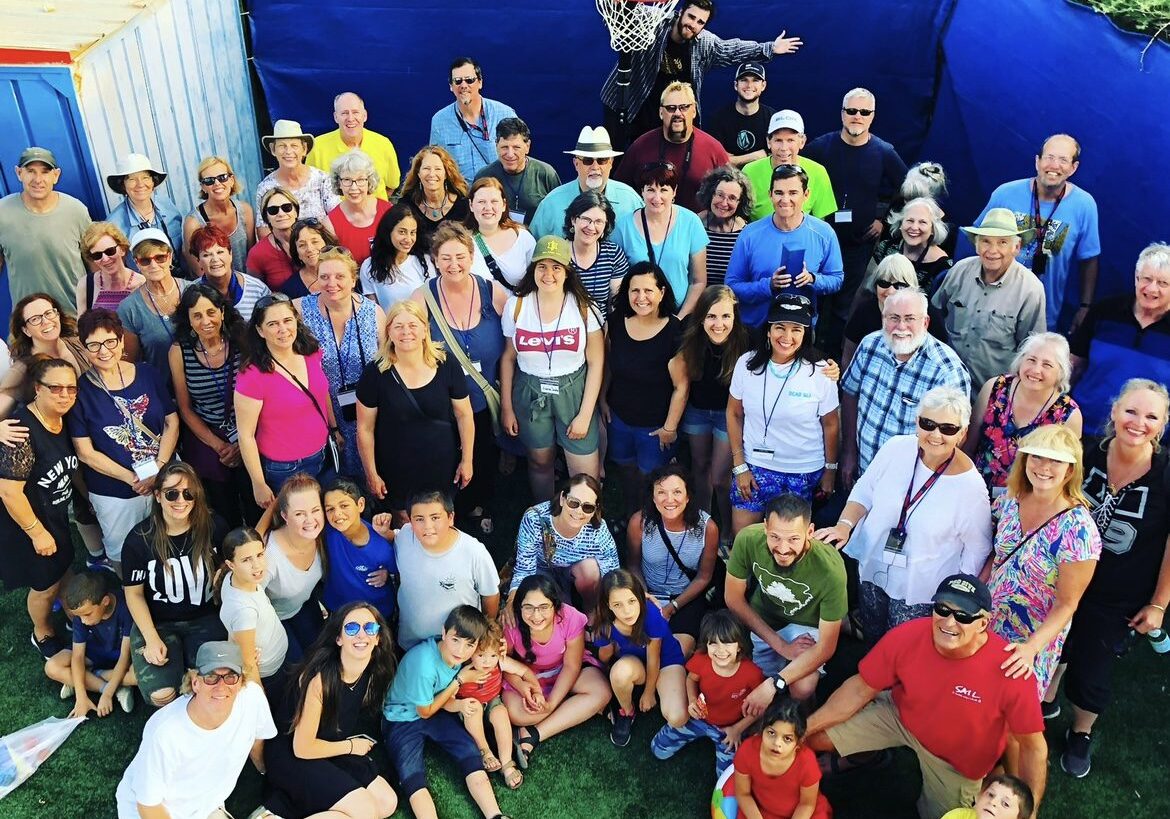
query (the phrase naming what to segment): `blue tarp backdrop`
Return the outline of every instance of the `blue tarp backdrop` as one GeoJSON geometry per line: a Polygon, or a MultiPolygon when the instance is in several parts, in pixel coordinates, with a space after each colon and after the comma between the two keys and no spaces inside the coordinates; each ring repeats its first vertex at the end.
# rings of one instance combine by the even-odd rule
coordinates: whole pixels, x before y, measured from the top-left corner
{"type": "MultiPolygon", "coordinates": [[[[1128,288],[1136,254],[1150,241],[1170,239],[1170,205],[1154,184],[1164,187],[1168,143],[1165,108],[1170,96],[1170,48],[1155,43],[1139,65],[1145,38],[1118,31],[1102,16],[1060,0],[824,0],[812,3],[722,0],[709,28],[720,36],[770,41],[784,30],[806,42],[800,52],[771,61],[765,102],[801,112],[810,137],[839,127],[840,96],[852,86],[868,86],[879,98],[874,131],[894,144],[909,164],[920,159],[940,160],[952,178],[949,217],[968,225],[998,183],[1033,174],[1032,160],[1046,134],[1066,130],[1082,141],[1085,156],[1075,181],[1094,194],[1102,214],[1102,294],[1128,288]]],[[[372,127],[393,139],[403,163],[428,139],[430,115],[451,101],[446,72],[453,57],[470,53],[484,66],[484,94],[512,105],[534,130],[534,155],[553,163],[564,176],[572,171],[564,155],[582,125],[602,122],[598,90],[615,61],[603,23],[590,0],[493,0],[475,5],[464,0],[340,0],[325,4],[303,0],[249,0],[256,64],[272,118],[292,118],[314,133],[332,130],[331,99],[340,90],[355,90],[366,99],[372,127]]],[[[733,100],[731,68],[714,71],[705,83],[704,111],[711,112],[733,100]]]]}

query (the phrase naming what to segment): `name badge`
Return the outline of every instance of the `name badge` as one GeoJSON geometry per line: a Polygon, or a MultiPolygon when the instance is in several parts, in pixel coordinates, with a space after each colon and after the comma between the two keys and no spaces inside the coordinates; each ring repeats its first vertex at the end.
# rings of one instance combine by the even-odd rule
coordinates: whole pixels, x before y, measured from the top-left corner
{"type": "Polygon", "coordinates": [[[512,220],[520,224],[525,224],[525,213],[523,212],[510,210],[509,214],[512,220]]]}
{"type": "Polygon", "coordinates": [[[559,384],[555,382],[547,381],[541,381],[540,388],[541,393],[554,396],[559,396],[560,393],[559,384]]]}
{"type": "Polygon", "coordinates": [[[337,395],[339,406],[344,407],[356,405],[356,389],[347,389],[339,391],[337,395]]]}
{"type": "Polygon", "coordinates": [[[135,461],[132,465],[132,470],[139,481],[147,480],[156,476],[160,470],[157,461],[152,458],[135,461]]]}
{"type": "Polygon", "coordinates": [[[840,224],[850,223],[853,221],[852,216],[852,209],[843,209],[836,212],[834,219],[835,223],[840,224]]]}
{"type": "Polygon", "coordinates": [[[753,447],[751,451],[755,455],[759,456],[763,458],[772,459],[775,457],[775,450],[753,447]]]}
{"type": "Polygon", "coordinates": [[[894,526],[889,531],[883,552],[883,560],[888,566],[905,568],[907,565],[907,557],[904,550],[907,532],[894,526]]]}

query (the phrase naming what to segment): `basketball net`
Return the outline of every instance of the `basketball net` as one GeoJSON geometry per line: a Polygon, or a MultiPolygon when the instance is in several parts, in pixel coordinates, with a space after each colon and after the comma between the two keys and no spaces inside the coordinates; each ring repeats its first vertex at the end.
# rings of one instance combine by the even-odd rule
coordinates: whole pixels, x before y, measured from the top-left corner
{"type": "Polygon", "coordinates": [[[595,0],[596,8],[606,24],[610,34],[610,46],[613,51],[623,54],[647,49],[654,43],[657,30],[662,21],[673,12],[679,0],[664,0],[657,2],[653,0],[595,0]]]}

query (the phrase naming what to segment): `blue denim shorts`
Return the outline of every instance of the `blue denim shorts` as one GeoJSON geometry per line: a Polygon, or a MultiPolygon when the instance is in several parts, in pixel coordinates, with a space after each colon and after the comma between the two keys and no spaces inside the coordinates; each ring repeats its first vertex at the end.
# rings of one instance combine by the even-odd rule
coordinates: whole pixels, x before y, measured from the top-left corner
{"type": "Polygon", "coordinates": [[[302,472],[316,479],[324,485],[326,481],[323,474],[324,468],[326,447],[322,447],[320,451],[307,457],[290,461],[278,461],[270,459],[261,455],[261,464],[265,481],[275,496],[285,482],[294,474],[302,472]]]}
{"type": "Polygon", "coordinates": [[[701,435],[710,434],[723,441],[728,441],[726,417],[726,410],[709,410],[696,408],[688,404],[685,410],[680,430],[687,435],[701,435]]]}
{"type": "Polygon", "coordinates": [[[638,470],[644,474],[648,474],[669,461],[674,455],[676,446],[672,444],[665,449],[661,448],[658,438],[650,434],[659,427],[636,427],[628,425],[618,417],[616,413],[611,413],[611,420],[608,427],[608,458],[620,465],[636,464],[638,470]]]}
{"type": "Polygon", "coordinates": [[[815,489],[823,473],[823,469],[808,473],[782,473],[749,464],[750,471],[758,487],[753,496],[745,500],[739,496],[736,483],[733,477],[730,493],[731,504],[734,509],[761,514],[768,503],[781,494],[790,493],[796,494],[811,503],[815,489]]]}

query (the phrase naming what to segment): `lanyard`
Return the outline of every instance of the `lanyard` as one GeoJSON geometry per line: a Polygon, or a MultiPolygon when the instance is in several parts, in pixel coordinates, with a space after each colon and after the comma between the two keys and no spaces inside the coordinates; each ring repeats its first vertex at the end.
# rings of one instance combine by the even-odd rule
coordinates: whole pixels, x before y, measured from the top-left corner
{"type": "Polygon", "coordinates": [[[506,178],[510,175],[505,172],[502,180],[509,193],[513,199],[515,204],[515,210],[520,212],[520,199],[525,178],[530,165],[530,161],[526,159],[524,169],[519,175],[519,181],[514,188],[506,178]]]}
{"type": "Polygon", "coordinates": [[[150,291],[148,286],[144,284],[141,289],[144,290],[159,321],[163,328],[166,332],[172,344],[175,342],[175,338],[169,317],[164,317],[162,311],[159,307],[150,291]]]}
{"type": "MultiPolygon", "coordinates": [[[[678,185],[681,187],[686,177],[691,162],[694,143],[694,134],[693,132],[686,144],[686,150],[683,161],[678,173],[678,185]]],[[[665,162],[665,155],[667,144],[665,137],[660,136],[658,158],[660,162],[665,162]]]]}
{"type": "Polygon", "coordinates": [[[353,300],[351,295],[351,303],[352,311],[351,316],[346,322],[340,344],[338,341],[332,327],[332,319],[328,315],[329,311],[326,307],[327,317],[330,323],[329,334],[334,343],[338,364],[338,372],[343,383],[342,389],[347,389],[349,384],[346,374],[341,352],[350,323],[354,324],[355,332],[359,349],[359,373],[366,363],[360,328],[357,324],[358,305],[353,300]]]}
{"type": "Polygon", "coordinates": [[[1041,220],[1040,205],[1038,193],[1039,182],[1037,178],[1032,187],[1032,200],[1037,247],[1037,253],[1043,253],[1046,233],[1067,190],[1067,183],[1063,184],[1060,192],[1057,196],[1051,212],[1047,220],[1041,220]]]}
{"type": "MultiPolygon", "coordinates": [[[[563,294],[562,301],[556,324],[553,333],[553,345],[549,345],[549,340],[545,337],[542,317],[540,313],[540,305],[538,297],[534,299],[534,308],[536,313],[543,351],[545,352],[548,362],[549,373],[551,374],[552,370],[552,362],[555,349],[555,341],[558,334],[564,310],[567,296],[563,294]]],[[[586,325],[582,330],[588,330],[586,325]]]]}
{"type": "Polygon", "coordinates": [[[921,456],[921,450],[915,455],[915,461],[910,481],[907,488],[897,528],[898,532],[905,532],[906,525],[910,517],[917,508],[920,502],[950,466],[955,456],[954,451],[943,464],[929,476],[920,488],[912,494],[914,479],[918,462],[921,456]]]}
{"type": "Polygon", "coordinates": [[[766,410],[766,396],[768,381],[768,375],[772,368],[772,362],[769,360],[765,367],[763,388],[761,394],[761,411],[764,417],[764,431],[761,445],[766,444],[769,427],[779,401],[783,397],[788,381],[802,362],[797,356],[792,362],[784,377],[779,390],[772,404],[770,412],[766,410]]]}
{"type": "Polygon", "coordinates": [[[223,418],[221,428],[226,429],[235,426],[229,423],[229,410],[232,406],[231,395],[233,388],[234,368],[230,366],[231,358],[230,342],[225,337],[224,342],[224,364],[219,368],[211,367],[211,361],[209,352],[201,340],[197,340],[197,350],[203,353],[206,362],[205,367],[211,376],[217,390],[221,394],[223,402],[223,418]],[[220,380],[220,370],[224,375],[222,386],[220,380]]]}
{"type": "Polygon", "coordinates": [[[483,124],[468,124],[458,109],[458,103],[455,103],[454,114],[464,134],[469,137],[470,143],[483,161],[486,166],[490,161],[475,141],[476,136],[487,143],[490,136],[486,114],[486,106],[482,106],[480,118],[483,124]],[[470,133],[474,128],[475,134],[470,133]]]}
{"type": "MultiPolygon", "coordinates": [[[[471,322],[474,311],[478,288],[477,283],[473,280],[473,287],[466,320],[463,327],[459,327],[456,323],[452,328],[459,333],[460,339],[468,357],[471,357],[471,347],[469,339],[471,332],[471,322]]],[[[454,320],[455,315],[446,298],[441,278],[437,278],[436,285],[444,310],[450,313],[454,320]]]]}

